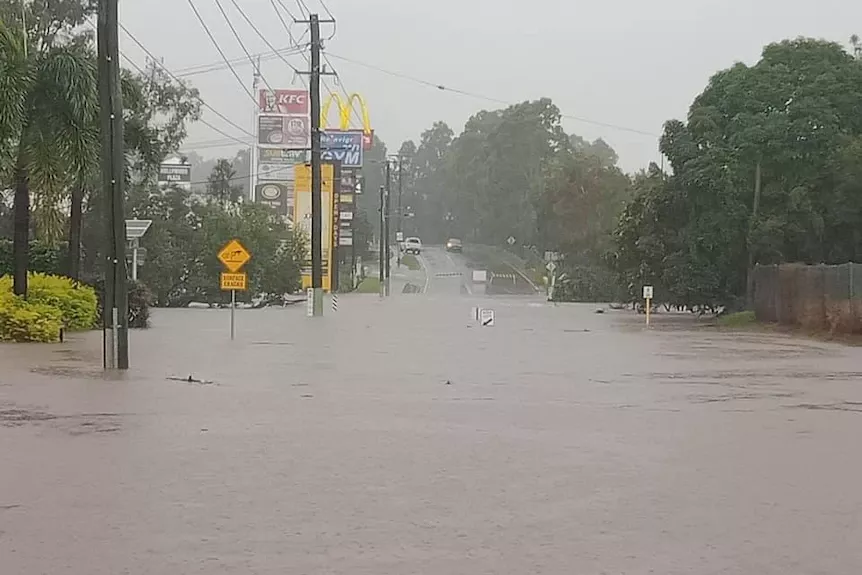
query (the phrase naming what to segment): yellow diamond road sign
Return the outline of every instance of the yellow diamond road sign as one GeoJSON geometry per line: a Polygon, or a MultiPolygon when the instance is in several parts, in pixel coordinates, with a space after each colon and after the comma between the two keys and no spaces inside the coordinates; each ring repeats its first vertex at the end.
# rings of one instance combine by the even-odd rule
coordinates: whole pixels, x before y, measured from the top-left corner
{"type": "Polygon", "coordinates": [[[233,273],[238,271],[251,259],[251,255],[242,245],[238,240],[232,239],[224,246],[217,256],[220,261],[225,265],[229,272],[233,273]]]}
{"type": "Polygon", "coordinates": [[[220,286],[222,290],[228,291],[232,290],[243,291],[247,290],[247,275],[245,272],[233,273],[222,272],[220,276],[220,286]]]}

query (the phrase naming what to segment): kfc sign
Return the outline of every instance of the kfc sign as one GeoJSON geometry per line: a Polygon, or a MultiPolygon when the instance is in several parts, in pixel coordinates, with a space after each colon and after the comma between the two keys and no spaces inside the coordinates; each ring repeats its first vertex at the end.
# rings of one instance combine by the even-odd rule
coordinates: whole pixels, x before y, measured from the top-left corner
{"type": "Polygon", "coordinates": [[[259,93],[259,100],[260,110],[262,113],[294,115],[309,115],[309,101],[308,92],[301,90],[270,90],[262,89],[259,93]]]}

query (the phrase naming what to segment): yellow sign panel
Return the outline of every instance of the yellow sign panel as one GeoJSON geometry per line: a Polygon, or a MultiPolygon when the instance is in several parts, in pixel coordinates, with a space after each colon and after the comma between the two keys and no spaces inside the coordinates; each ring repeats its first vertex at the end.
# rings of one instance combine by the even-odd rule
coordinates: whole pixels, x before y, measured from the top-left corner
{"type": "Polygon", "coordinates": [[[220,286],[221,290],[230,291],[234,290],[239,291],[243,291],[247,290],[247,274],[244,272],[234,273],[222,272],[220,276],[220,286]]]}
{"type": "Polygon", "coordinates": [[[220,261],[225,265],[229,272],[238,272],[251,258],[250,254],[238,240],[232,238],[220,251],[217,256],[220,261]]]}
{"type": "MultiPolygon", "coordinates": [[[[306,251],[302,265],[302,287],[307,289],[312,285],[311,270],[311,202],[310,167],[297,165],[294,196],[294,226],[303,232],[306,237],[306,251]]],[[[333,166],[329,164],[322,165],[323,183],[321,197],[322,215],[321,213],[322,287],[325,291],[331,290],[332,280],[333,236],[335,227],[334,218],[333,166]]]]}
{"type": "MultiPolygon", "coordinates": [[[[295,191],[300,191],[311,192],[311,166],[306,164],[297,164],[294,166],[295,174],[295,180],[294,187],[295,191]]],[[[332,164],[321,164],[321,171],[322,180],[321,185],[322,192],[328,193],[332,193],[334,189],[334,168],[332,164]]]]}
{"type": "Polygon", "coordinates": [[[324,103],[321,109],[321,114],[320,125],[322,129],[328,128],[328,116],[330,107],[334,100],[337,104],[339,112],[339,128],[342,130],[348,130],[350,126],[351,114],[355,110],[353,102],[358,102],[361,112],[361,116],[363,131],[367,134],[371,133],[371,123],[366,105],[362,97],[358,94],[354,93],[349,96],[347,102],[342,101],[338,94],[333,93],[324,103]]]}

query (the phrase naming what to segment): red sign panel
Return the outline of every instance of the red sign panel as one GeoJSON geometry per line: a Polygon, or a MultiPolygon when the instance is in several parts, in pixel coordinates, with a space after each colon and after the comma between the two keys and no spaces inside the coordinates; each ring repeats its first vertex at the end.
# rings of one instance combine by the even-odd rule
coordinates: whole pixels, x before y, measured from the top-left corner
{"type": "Polygon", "coordinates": [[[363,132],[362,142],[363,144],[363,148],[366,152],[373,148],[374,135],[374,131],[372,130],[368,132],[363,132]]]}
{"type": "Polygon", "coordinates": [[[261,89],[259,93],[259,105],[262,113],[271,113],[293,115],[309,115],[309,99],[308,92],[303,90],[272,90],[261,89]]]}

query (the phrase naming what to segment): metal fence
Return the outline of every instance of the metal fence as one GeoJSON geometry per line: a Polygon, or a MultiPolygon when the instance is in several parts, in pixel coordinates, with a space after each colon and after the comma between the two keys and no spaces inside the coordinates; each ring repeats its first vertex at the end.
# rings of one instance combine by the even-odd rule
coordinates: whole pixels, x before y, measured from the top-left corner
{"type": "Polygon", "coordinates": [[[820,330],[827,330],[831,333],[862,333],[862,264],[848,263],[841,265],[817,265],[789,264],[758,266],[754,269],[754,301],[757,320],[820,330]]]}

